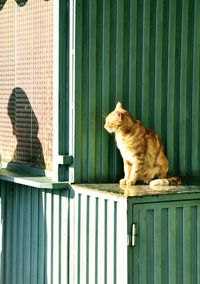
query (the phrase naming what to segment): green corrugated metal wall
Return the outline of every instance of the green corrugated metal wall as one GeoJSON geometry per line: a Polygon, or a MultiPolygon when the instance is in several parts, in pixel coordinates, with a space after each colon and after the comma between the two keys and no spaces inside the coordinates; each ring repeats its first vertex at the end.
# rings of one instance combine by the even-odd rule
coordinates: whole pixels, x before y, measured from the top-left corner
{"type": "Polygon", "coordinates": [[[0,278],[0,283],[5,284],[47,284],[51,283],[58,284],[69,284],[68,280],[69,276],[69,220],[68,191],[62,190],[52,192],[50,191],[0,181],[1,204],[2,242],[2,249],[0,252],[1,265],[0,278]]]}
{"type": "Polygon", "coordinates": [[[101,284],[157,284],[178,283],[195,284],[199,283],[200,275],[200,207],[199,203],[200,193],[197,187],[194,192],[190,187],[191,193],[159,194],[126,198],[122,193],[117,194],[117,185],[105,185],[93,187],[76,185],[69,186],[68,190],[49,191],[0,181],[1,204],[0,213],[1,217],[0,232],[3,236],[0,254],[0,283],[5,284],[101,284]],[[130,240],[132,224],[136,224],[136,233],[135,246],[128,245],[127,240],[130,240]],[[110,190],[115,188],[116,192],[112,194],[110,190]]]}
{"type": "Polygon", "coordinates": [[[199,114],[200,104],[200,35],[199,31],[200,21],[200,2],[196,0],[83,0],[77,0],[76,13],[76,39],[75,58],[76,62],[75,97],[76,122],[75,171],[75,181],[110,181],[117,180],[123,174],[121,160],[114,144],[113,136],[109,136],[103,128],[104,118],[115,106],[116,101],[120,100],[136,119],[142,120],[145,125],[156,130],[162,138],[171,166],[171,173],[183,175],[198,175],[200,168],[199,162],[200,154],[199,146],[200,139],[199,114]]]}
{"type": "Polygon", "coordinates": [[[102,196],[99,194],[89,194],[81,189],[75,191],[71,188],[55,191],[51,191],[0,181],[0,188],[1,203],[0,212],[1,220],[0,227],[2,230],[2,236],[0,233],[0,244],[2,241],[2,248],[0,245],[0,284],[79,284],[89,283],[93,284],[98,283],[127,283],[127,206],[125,198],[114,197],[110,195],[102,196]]]}
{"type": "Polygon", "coordinates": [[[127,201],[125,197],[120,198],[109,195],[103,195],[89,191],[88,192],[82,189],[76,190],[75,191],[72,186],[72,194],[74,194],[74,198],[70,201],[70,241],[71,239],[70,246],[70,278],[69,283],[80,284],[127,284],[127,201]]]}

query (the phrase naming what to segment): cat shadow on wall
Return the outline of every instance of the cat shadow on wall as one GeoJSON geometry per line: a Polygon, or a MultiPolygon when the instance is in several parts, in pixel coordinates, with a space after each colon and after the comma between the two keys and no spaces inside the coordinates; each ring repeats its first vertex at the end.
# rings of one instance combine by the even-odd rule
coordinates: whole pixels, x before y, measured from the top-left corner
{"type": "MultiPolygon", "coordinates": [[[[23,6],[27,3],[28,0],[15,0],[15,2],[16,2],[18,6],[22,7],[23,6]]],[[[7,1],[8,0],[0,0],[0,10],[2,10],[4,6],[7,1]]]]}
{"type": "MultiPolygon", "coordinates": [[[[22,7],[25,6],[28,1],[29,0],[15,0],[15,2],[16,2],[18,6],[22,7]]],[[[0,0],[0,12],[2,10],[4,6],[7,1],[8,0],[0,0]]],[[[48,0],[43,0],[46,1],[50,1],[48,0]]]]}
{"type": "Polygon", "coordinates": [[[8,168],[11,168],[12,163],[33,166],[41,169],[41,175],[44,175],[45,163],[44,159],[42,146],[38,137],[39,127],[38,121],[29,101],[28,97],[24,90],[16,86],[13,90],[9,98],[8,105],[8,114],[10,118],[12,125],[13,131],[13,135],[16,136],[17,143],[14,151],[13,156],[9,164],[8,163],[8,168]]]}

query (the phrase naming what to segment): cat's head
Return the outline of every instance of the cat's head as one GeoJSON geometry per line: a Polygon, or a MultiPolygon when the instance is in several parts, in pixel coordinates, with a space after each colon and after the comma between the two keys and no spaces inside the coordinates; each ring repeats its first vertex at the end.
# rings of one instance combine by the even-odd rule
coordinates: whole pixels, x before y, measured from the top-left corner
{"type": "Polygon", "coordinates": [[[118,102],[116,105],[116,106],[115,110],[110,113],[106,118],[104,128],[110,133],[116,132],[122,125],[124,123],[125,115],[128,112],[122,108],[122,106],[121,102],[118,102]]]}

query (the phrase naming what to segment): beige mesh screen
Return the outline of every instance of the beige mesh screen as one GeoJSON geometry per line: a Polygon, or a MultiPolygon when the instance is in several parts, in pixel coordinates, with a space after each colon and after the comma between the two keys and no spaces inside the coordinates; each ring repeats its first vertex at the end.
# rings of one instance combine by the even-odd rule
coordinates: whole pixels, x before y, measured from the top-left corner
{"type": "Polygon", "coordinates": [[[7,162],[13,161],[21,163],[25,163],[50,170],[52,167],[52,146],[53,120],[52,116],[53,112],[53,39],[53,0],[46,1],[44,0],[4,0],[0,6],[0,96],[1,100],[0,109],[0,152],[2,161],[7,162]]]}

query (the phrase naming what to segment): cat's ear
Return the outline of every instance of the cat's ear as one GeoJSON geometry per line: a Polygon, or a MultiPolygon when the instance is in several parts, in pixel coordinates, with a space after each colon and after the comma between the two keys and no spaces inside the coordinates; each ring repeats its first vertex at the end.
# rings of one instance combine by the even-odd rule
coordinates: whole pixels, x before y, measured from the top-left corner
{"type": "Polygon", "coordinates": [[[115,109],[117,110],[122,109],[122,104],[123,103],[119,102],[116,104],[116,108],[115,109]]]}
{"type": "Polygon", "coordinates": [[[123,120],[124,116],[125,115],[121,112],[116,110],[115,113],[116,118],[119,120],[123,120]]]}

